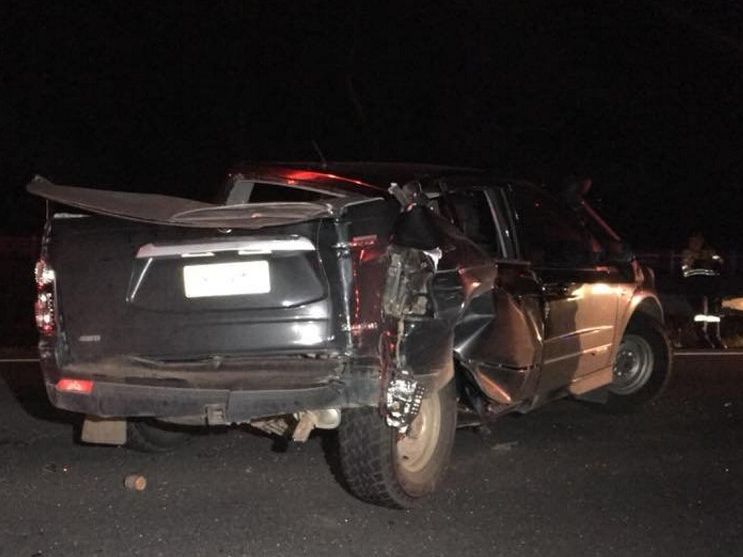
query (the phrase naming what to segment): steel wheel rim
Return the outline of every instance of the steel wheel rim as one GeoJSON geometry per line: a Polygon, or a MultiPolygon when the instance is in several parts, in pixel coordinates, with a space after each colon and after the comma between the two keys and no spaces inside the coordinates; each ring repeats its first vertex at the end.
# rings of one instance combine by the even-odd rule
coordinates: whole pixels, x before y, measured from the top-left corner
{"type": "Polygon", "coordinates": [[[396,445],[397,460],[400,467],[409,472],[419,472],[429,463],[435,451],[441,428],[441,410],[439,397],[435,396],[423,400],[418,414],[410,426],[408,432],[399,438],[396,445]]]}
{"type": "Polygon", "coordinates": [[[615,360],[613,371],[613,381],[609,391],[617,394],[624,395],[632,394],[642,388],[647,382],[652,374],[654,363],[654,356],[652,348],[646,339],[637,335],[628,334],[622,339],[615,360]]]}

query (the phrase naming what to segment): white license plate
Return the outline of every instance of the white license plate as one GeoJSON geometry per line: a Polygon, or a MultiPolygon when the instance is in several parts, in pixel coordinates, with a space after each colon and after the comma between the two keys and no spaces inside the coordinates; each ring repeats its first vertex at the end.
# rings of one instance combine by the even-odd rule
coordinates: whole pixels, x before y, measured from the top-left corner
{"type": "Polygon", "coordinates": [[[259,261],[183,266],[183,275],[185,294],[187,298],[246,295],[251,294],[262,294],[270,292],[271,288],[270,282],[269,265],[267,261],[259,261]]]}

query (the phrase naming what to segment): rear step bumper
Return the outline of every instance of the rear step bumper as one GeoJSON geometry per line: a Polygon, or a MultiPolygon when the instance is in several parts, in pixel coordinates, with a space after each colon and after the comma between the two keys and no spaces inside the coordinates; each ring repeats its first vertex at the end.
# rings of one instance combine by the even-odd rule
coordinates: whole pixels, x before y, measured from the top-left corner
{"type": "Polygon", "coordinates": [[[378,400],[379,385],[376,379],[359,377],[349,381],[337,382],[322,386],[297,389],[254,391],[146,386],[96,381],[91,394],[58,391],[55,383],[47,382],[46,387],[49,398],[53,405],[62,409],[102,417],[155,417],[185,423],[219,425],[245,422],[259,418],[293,413],[298,411],[375,404],[378,400]]]}

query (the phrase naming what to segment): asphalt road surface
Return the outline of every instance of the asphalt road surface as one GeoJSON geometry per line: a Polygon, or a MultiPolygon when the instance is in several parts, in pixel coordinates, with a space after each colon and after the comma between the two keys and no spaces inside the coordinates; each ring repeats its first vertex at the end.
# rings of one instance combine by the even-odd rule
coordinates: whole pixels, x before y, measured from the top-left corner
{"type": "Polygon", "coordinates": [[[502,417],[489,437],[466,430],[459,431],[447,482],[420,510],[396,511],[366,505],[349,496],[335,480],[325,456],[322,435],[278,453],[271,439],[238,429],[196,437],[190,445],[165,455],[144,455],[121,448],[82,446],[74,441],[75,418],[50,409],[38,387],[35,364],[0,365],[0,556],[163,555],[167,556],[312,555],[500,555],[743,555],[743,448],[741,434],[743,411],[743,360],[698,360],[678,365],[676,379],[666,397],[632,416],[608,416],[580,403],[563,400],[529,415],[502,417]],[[146,476],[149,486],[141,493],[123,488],[124,477],[135,472],[146,476]]]}

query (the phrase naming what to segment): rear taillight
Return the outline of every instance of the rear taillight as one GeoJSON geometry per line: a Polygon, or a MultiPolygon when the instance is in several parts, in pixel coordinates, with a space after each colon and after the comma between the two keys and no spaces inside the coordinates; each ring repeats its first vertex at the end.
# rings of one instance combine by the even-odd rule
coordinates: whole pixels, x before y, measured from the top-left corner
{"type": "Polygon", "coordinates": [[[50,335],[54,334],[55,328],[55,275],[54,271],[51,267],[44,259],[40,259],[36,264],[35,269],[35,275],[37,290],[37,297],[34,307],[36,324],[39,331],[42,335],[50,335]]]}
{"type": "Polygon", "coordinates": [[[67,392],[83,394],[88,394],[92,393],[94,386],[94,382],[91,380],[68,378],[61,378],[56,385],[56,389],[63,392],[67,392]]]}

